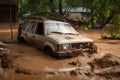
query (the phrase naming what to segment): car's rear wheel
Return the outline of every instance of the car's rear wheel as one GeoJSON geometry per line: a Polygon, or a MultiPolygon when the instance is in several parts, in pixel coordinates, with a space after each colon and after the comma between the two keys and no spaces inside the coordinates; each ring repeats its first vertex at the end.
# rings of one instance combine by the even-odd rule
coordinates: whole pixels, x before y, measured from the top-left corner
{"type": "Polygon", "coordinates": [[[26,43],[25,39],[22,37],[18,36],[17,39],[17,40],[21,42],[26,43]]]}

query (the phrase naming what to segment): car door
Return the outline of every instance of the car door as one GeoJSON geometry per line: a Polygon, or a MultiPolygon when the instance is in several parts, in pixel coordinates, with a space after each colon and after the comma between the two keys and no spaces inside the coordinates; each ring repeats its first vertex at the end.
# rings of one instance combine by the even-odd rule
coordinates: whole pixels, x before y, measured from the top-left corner
{"type": "Polygon", "coordinates": [[[45,40],[44,39],[45,35],[44,37],[44,25],[42,21],[40,22],[38,22],[36,28],[34,36],[34,43],[38,48],[42,48],[44,44],[45,40]]]}
{"type": "Polygon", "coordinates": [[[31,21],[27,29],[26,30],[26,34],[25,32],[26,38],[28,43],[33,44],[34,44],[34,39],[35,35],[34,34],[36,28],[37,22],[35,21],[31,21]]]}

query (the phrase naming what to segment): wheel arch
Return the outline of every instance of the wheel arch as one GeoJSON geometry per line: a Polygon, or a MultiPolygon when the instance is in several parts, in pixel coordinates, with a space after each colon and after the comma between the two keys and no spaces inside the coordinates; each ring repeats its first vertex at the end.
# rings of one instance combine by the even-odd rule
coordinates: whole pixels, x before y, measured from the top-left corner
{"type": "Polygon", "coordinates": [[[53,51],[55,51],[55,47],[51,44],[52,43],[46,42],[43,47],[43,51],[45,48],[49,48],[53,51]]]}

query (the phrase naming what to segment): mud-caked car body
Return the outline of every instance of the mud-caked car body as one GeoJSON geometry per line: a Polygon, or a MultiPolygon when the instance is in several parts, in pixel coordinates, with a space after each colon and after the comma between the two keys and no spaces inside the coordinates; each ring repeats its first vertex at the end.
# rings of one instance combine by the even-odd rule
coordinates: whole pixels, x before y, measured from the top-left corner
{"type": "Polygon", "coordinates": [[[29,44],[33,44],[34,45],[38,48],[40,48],[46,52],[46,53],[59,57],[72,56],[76,56],[80,54],[84,51],[90,51],[88,52],[93,53],[97,52],[97,50],[94,44],[93,40],[90,39],[85,37],[86,36],[83,36],[72,27],[69,23],[65,22],[51,20],[39,19],[26,19],[24,23],[19,27],[18,40],[26,42],[29,44]]]}

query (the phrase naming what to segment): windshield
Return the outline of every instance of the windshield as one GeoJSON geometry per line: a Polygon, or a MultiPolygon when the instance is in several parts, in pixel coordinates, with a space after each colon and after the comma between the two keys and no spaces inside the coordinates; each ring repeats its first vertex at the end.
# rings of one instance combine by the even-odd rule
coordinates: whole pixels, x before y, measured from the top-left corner
{"type": "Polygon", "coordinates": [[[48,33],[55,33],[68,34],[78,34],[78,33],[70,24],[66,23],[45,23],[46,29],[48,33]]]}

